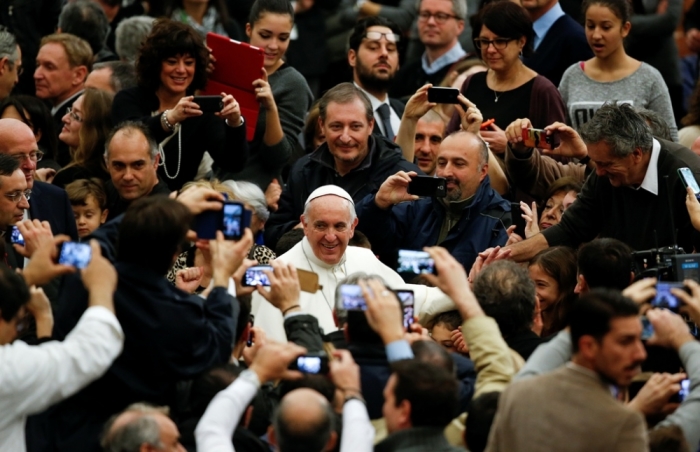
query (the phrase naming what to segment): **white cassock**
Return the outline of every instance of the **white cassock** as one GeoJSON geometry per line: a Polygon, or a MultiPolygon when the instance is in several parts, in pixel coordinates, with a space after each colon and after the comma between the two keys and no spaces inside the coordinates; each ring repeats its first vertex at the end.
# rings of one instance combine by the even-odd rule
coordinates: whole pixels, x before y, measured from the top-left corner
{"type": "MultiPolygon", "coordinates": [[[[319,277],[319,285],[323,287],[315,293],[301,292],[299,304],[303,312],[316,317],[325,334],[338,330],[334,318],[335,295],[338,283],[353,273],[363,272],[369,275],[380,275],[391,289],[410,289],[414,291],[415,299],[415,312],[421,319],[456,308],[451,299],[438,289],[420,285],[406,284],[400,276],[392,269],[380,262],[369,249],[359,247],[349,246],[340,262],[335,265],[326,264],[315,256],[306,236],[300,242],[276,260],[292,264],[297,268],[317,273],[319,277]]],[[[268,337],[278,341],[287,342],[282,313],[254,291],[252,299],[252,312],[255,318],[254,322],[255,326],[262,329],[268,337]]]]}

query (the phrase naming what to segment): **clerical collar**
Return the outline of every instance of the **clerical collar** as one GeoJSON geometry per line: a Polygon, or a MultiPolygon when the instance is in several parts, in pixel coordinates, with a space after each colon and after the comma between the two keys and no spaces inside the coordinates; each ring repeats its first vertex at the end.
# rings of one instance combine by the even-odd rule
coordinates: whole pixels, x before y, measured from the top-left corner
{"type": "Polygon", "coordinates": [[[310,263],[319,267],[326,269],[331,269],[335,267],[340,265],[344,265],[346,260],[346,254],[344,253],[341,259],[338,263],[334,265],[328,264],[320,259],[316,257],[310,244],[307,238],[305,237],[301,241],[302,250],[305,256],[310,263]]]}

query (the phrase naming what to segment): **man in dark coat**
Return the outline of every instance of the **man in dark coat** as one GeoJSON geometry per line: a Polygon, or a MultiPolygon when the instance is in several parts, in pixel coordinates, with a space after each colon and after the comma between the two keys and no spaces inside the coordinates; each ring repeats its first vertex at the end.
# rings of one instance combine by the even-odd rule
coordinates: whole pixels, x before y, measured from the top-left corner
{"type": "Polygon", "coordinates": [[[400,147],[380,136],[372,135],[374,120],[372,105],[366,95],[351,83],[342,83],[327,92],[320,101],[320,116],[319,121],[327,141],[311,154],[304,156],[294,164],[290,172],[290,178],[281,196],[278,209],[267,222],[265,235],[266,245],[274,248],[277,241],[285,232],[299,225],[305,202],[308,197],[316,188],[331,184],[338,185],[350,194],[356,202],[377,189],[388,176],[400,170],[421,172],[418,168],[404,159],[400,147]]]}

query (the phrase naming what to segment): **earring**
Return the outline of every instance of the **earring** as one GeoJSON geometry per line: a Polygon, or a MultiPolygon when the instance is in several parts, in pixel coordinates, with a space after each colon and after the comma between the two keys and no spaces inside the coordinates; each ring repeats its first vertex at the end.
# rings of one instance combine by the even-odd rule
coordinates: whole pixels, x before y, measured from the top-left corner
{"type": "Polygon", "coordinates": [[[520,50],[519,55],[521,58],[523,56],[523,52],[521,48],[520,50]]]}

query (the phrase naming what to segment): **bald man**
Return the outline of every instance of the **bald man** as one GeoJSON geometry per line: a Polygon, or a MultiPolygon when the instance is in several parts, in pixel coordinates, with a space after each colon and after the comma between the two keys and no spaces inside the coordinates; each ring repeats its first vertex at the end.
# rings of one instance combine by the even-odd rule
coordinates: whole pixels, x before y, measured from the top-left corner
{"type": "Polygon", "coordinates": [[[77,228],[72,209],[66,191],[52,185],[35,180],[34,175],[38,161],[42,159],[43,154],[39,149],[33,133],[29,126],[18,120],[9,118],[0,120],[0,153],[15,157],[20,162],[20,167],[25,176],[27,187],[31,192],[31,198],[29,202],[29,208],[26,212],[26,218],[39,220],[48,222],[54,235],[63,234],[70,236],[72,240],[77,241],[78,237],[77,228]]]}
{"type": "Polygon", "coordinates": [[[118,451],[138,452],[142,450],[159,450],[177,452],[186,452],[180,441],[180,433],[178,428],[169,416],[167,407],[158,407],[140,403],[129,405],[122,413],[116,415],[107,422],[104,435],[101,440],[101,446],[105,451],[120,450],[118,451]]]}
{"type": "MultiPolygon", "coordinates": [[[[269,342],[260,348],[249,368],[243,371],[233,383],[214,397],[201,418],[195,430],[197,450],[204,451],[216,450],[234,452],[231,443],[231,434],[240,421],[246,409],[256,395],[262,384],[278,380],[299,377],[299,372],[288,370],[290,363],[308,351],[293,343],[269,342]]],[[[268,439],[273,450],[280,452],[286,452],[290,450],[303,450],[309,452],[325,452],[334,450],[337,440],[337,434],[335,430],[335,416],[329,402],[317,391],[306,388],[300,388],[292,391],[283,397],[273,417],[272,424],[268,429],[268,439]]]]}

